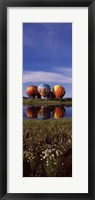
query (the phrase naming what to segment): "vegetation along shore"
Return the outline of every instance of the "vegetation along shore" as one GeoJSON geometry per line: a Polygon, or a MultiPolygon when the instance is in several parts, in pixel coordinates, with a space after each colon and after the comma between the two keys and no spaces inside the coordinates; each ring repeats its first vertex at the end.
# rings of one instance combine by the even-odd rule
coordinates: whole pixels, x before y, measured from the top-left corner
{"type": "Polygon", "coordinates": [[[57,99],[35,99],[27,98],[23,97],[23,105],[32,105],[36,106],[39,105],[37,106],[51,105],[59,105],[68,106],[72,106],[72,98],[67,98],[61,99],[55,98],[57,99]]]}

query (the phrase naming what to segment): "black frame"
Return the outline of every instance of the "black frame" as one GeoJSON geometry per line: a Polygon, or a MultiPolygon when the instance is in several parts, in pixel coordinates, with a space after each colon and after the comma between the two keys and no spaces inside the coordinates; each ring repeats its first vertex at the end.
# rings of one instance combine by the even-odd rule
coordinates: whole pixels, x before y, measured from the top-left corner
{"type": "Polygon", "coordinates": [[[30,199],[65,199],[90,199],[95,199],[95,160],[94,156],[95,150],[95,135],[94,133],[95,129],[95,125],[94,121],[95,117],[95,108],[94,104],[95,100],[95,91],[94,93],[95,85],[95,77],[94,79],[95,71],[95,18],[95,0],[0,0],[0,92],[1,96],[0,101],[0,177],[0,199],[25,199],[23,200],[30,199]],[[62,6],[67,7],[88,7],[89,20],[88,21],[89,26],[88,30],[89,38],[88,45],[89,43],[89,53],[88,57],[89,69],[88,67],[89,75],[89,81],[88,86],[89,94],[88,98],[89,104],[89,111],[88,115],[89,121],[88,127],[89,133],[89,142],[88,146],[89,148],[88,161],[89,172],[88,176],[89,180],[88,187],[88,193],[78,194],[63,194],[65,193],[57,194],[53,194],[55,193],[49,194],[24,194],[26,193],[20,194],[8,194],[7,191],[7,7],[35,7],[33,6],[42,7],[46,7],[44,6],[53,7],[58,7],[62,6]]]}

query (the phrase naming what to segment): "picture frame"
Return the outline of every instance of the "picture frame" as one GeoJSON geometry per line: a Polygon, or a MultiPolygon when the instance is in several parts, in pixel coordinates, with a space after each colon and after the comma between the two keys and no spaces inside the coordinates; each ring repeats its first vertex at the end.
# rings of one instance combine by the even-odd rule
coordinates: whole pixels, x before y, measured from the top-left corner
{"type": "Polygon", "coordinates": [[[0,104],[0,177],[0,198],[3,199],[58,199],[90,199],[94,200],[95,198],[95,156],[94,158],[95,150],[95,135],[94,133],[95,129],[95,125],[94,121],[95,117],[95,108],[94,104],[95,100],[95,91],[94,93],[95,85],[95,77],[94,79],[95,71],[95,37],[94,39],[95,31],[95,1],[93,0],[88,0],[90,1],[85,0],[81,1],[82,0],[59,0],[61,1],[55,0],[50,1],[48,0],[44,1],[32,0],[0,0],[0,89],[1,93],[0,104]],[[88,103],[89,106],[88,111],[89,109],[88,116],[89,120],[88,129],[89,130],[88,139],[89,144],[88,145],[89,149],[88,150],[88,172],[89,170],[88,177],[88,193],[56,193],[58,194],[50,193],[22,193],[7,193],[7,138],[7,8],[9,7],[88,7],[88,24],[89,26],[88,31],[89,39],[88,43],[89,45],[88,50],[89,48],[88,61],[89,65],[88,69],[89,75],[88,92],[89,90],[88,103]]]}

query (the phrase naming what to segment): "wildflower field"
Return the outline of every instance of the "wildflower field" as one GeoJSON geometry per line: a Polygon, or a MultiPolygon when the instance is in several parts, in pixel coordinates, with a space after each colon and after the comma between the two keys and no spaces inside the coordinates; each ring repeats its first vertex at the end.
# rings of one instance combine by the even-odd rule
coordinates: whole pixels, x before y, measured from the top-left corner
{"type": "Polygon", "coordinates": [[[71,177],[72,175],[72,119],[68,119],[52,120],[48,119],[50,120],[24,120],[23,123],[23,166],[23,176],[26,177],[71,177]]]}

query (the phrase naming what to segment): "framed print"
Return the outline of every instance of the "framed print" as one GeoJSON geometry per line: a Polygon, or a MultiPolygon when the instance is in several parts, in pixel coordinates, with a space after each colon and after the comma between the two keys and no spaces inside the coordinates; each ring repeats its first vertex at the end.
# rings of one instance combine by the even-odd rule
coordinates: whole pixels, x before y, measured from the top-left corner
{"type": "Polygon", "coordinates": [[[48,1],[5,0],[0,2],[0,52],[0,91],[1,89],[0,118],[0,170],[0,191],[1,199],[34,199],[38,198],[51,199],[85,199],[95,199],[94,183],[95,181],[95,164],[94,151],[95,153],[94,118],[95,110],[94,103],[95,99],[94,92],[95,85],[94,81],[95,69],[95,61],[94,57],[95,49],[95,38],[94,40],[95,28],[94,22],[95,14],[95,1],[80,0],[68,1],[48,1]]]}

